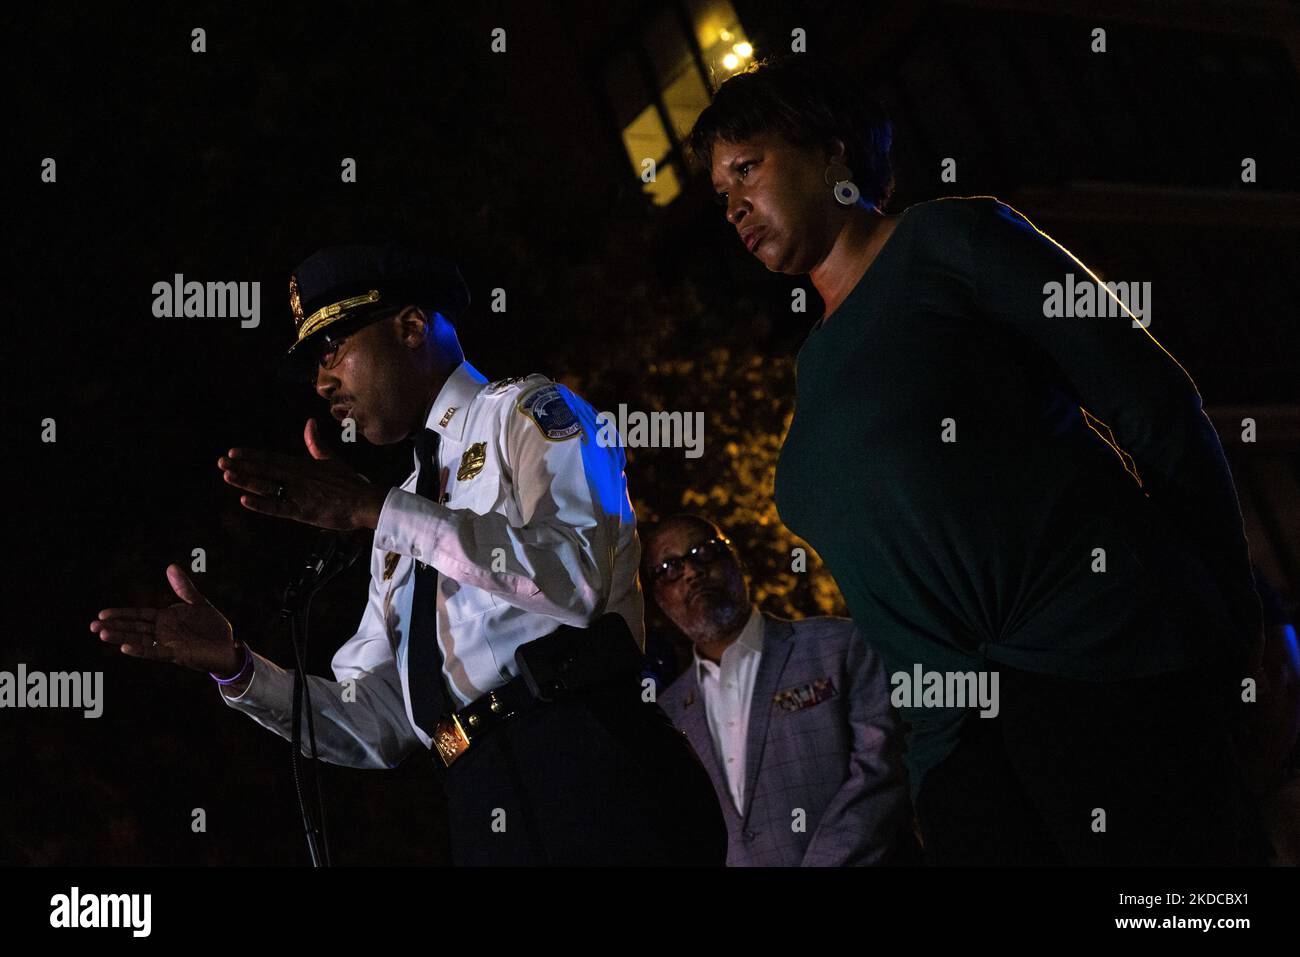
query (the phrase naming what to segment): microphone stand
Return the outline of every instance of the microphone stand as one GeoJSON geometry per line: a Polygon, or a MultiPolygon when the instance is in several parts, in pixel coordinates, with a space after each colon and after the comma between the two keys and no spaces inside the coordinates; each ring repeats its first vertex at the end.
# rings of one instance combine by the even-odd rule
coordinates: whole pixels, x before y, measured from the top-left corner
{"type": "Polygon", "coordinates": [[[315,736],[310,686],[306,666],[306,651],[311,600],[326,584],[352,564],[361,552],[360,544],[348,544],[340,533],[326,533],[321,536],[316,548],[305,562],[296,579],[286,586],[281,601],[280,619],[288,621],[294,656],[293,710],[291,737],[291,757],[294,782],[313,868],[331,866],[315,736]],[[315,792],[315,814],[309,805],[303,790],[303,773],[301,739],[304,694],[306,701],[307,728],[315,792]],[[299,621],[302,638],[299,642],[299,621]]]}

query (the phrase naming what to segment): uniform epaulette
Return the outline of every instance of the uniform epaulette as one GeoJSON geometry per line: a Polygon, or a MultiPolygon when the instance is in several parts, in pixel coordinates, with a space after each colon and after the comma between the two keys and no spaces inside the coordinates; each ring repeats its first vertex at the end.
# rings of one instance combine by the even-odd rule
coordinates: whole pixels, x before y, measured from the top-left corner
{"type": "Polygon", "coordinates": [[[503,393],[512,386],[534,379],[538,380],[538,384],[551,381],[549,378],[539,373],[535,373],[527,375],[504,378],[489,383],[483,390],[484,395],[495,395],[503,393]]]}

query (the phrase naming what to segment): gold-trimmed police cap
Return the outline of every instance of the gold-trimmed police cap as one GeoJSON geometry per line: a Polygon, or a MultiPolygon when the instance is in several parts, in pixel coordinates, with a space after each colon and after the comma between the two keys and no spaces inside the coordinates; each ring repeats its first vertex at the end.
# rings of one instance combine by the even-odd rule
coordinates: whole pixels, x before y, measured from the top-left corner
{"type": "Polygon", "coordinates": [[[469,291],[456,265],[403,244],[391,243],[380,245],[352,245],[323,248],[301,263],[289,279],[289,304],[295,330],[295,340],[283,358],[279,372],[283,379],[300,382],[315,380],[318,349],[314,348],[328,329],[342,330],[342,322],[353,328],[412,304],[432,308],[455,321],[469,304],[469,291]]]}

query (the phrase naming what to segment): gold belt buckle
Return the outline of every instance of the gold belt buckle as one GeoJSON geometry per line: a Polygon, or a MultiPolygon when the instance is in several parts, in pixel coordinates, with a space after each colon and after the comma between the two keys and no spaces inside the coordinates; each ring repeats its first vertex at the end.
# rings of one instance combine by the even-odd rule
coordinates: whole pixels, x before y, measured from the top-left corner
{"type": "Polygon", "coordinates": [[[454,713],[450,718],[445,718],[439,721],[435,728],[433,742],[445,766],[450,767],[455,760],[468,749],[471,741],[454,713]]]}

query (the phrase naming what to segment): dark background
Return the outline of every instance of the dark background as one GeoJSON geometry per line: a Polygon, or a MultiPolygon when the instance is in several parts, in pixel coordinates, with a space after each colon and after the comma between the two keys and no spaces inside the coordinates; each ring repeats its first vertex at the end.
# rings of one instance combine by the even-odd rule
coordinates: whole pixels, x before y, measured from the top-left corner
{"type": "MultiPolygon", "coordinates": [[[[224,706],[207,676],[123,657],[100,645],[86,627],[102,606],[170,602],[163,568],[206,549],[199,585],[256,649],[287,666],[288,639],[260,631],[314,532],[244,511],[214,464],[234,444],[300,453],[307,415],[336,430],[318,399],[275,381],[272,363],[292,339],[286,288],[292,267],[321,245],[393,237],[417,241],[460,262],[475,300],[459,329],[468,359],[490,378],[545,371],[602,408],[702,410],[707,416],[705,456],[688,461],[679,450],[629,449],[629,481],[641,520],[688,507],[719,519],[744,550],[762,606],[790,616],[844,611],[833,583],[815,561],[808,575],[789,572],[790,538],[771,505],[771,470],[792,407],[794,355],[821,307],[791,316],[789,291],[803,280],[770,275],[747,256],[671,137],[666,160],[683,187],[668,205],[651,201],[620,137],[634,110],[657,103],[668,72],[708,66],[690,30],[716,3],[602,4],[353,4],[145,11],[52,9],[19,17],[9,29],[6,183],[10,186],[5,369],[10,373],[7,616],[0,669],[104,671],[105,714],[95,721],[61,710],[0,711],[5,779],[0,864],[305,864],[286,743],[224,706]],[[152,286],[180,272],[189,281],[261,281],[261,326],[242,330],[238,319],[154,319],[152,286]],[[341,158],[357,159],[358,183],[340,183],[341,158]],[[508,53],[492,54],[489,31],[507,28],[508,53]],[[506,314],[486,308],[493,288],[508,291],[506,314]],[[57,159],[57,184],[39,181],[45,156],[57,159]],[[207,53],[190,52],[193,27],[207,29],[207,53]],[[190,832],[193,808],[207,809],[207,833],[190,832]],[[57,443],[39,441],[44,418],[57,422],[57,443]]],[[[1060,3],[1050,7],[1014,2],[752,4],[736,1],[731,9],[758,56],[787,49],[792,27],[806,29],[809,49],[848,66],[895,120],[896,211],[935,196],[993,194],[1015,206],[1106,278],[1153,282],[1152,333],[1193,375],[1233,462],[1255,561],[1292,607],[1297,589],[1300,324],[1295,293],[1300,225],[1300,52],[1294,8],[1285,3],[1060,3]],[[1241,417],[1258,419],[1259,443],[1240,443],[1241,417]],[[1108,53],[1089,52],[1092,28],[1106,28],[1108,53]],[[1244,156],[1258,160],[1258,183],[1239,181],[1244,156]],[[942,158],[958,160],[957,183],[939,181],[942,158]]],[[[336,863],[441,863],[447,858],[440,799],[428,764],[416,759],[392,773],[325,768],[336,863]]],[[[368,574],[362,562],[314,605],[311,660],[317,674],[357,625],[368,574]]],[[[373,479],[399,481],[411,467],[408,449],[358,446],[346,458],[373,479]]]]}

